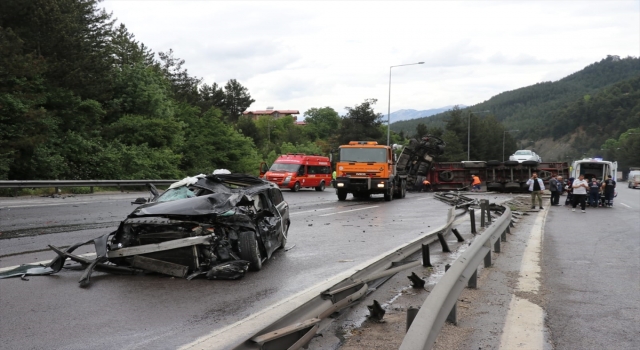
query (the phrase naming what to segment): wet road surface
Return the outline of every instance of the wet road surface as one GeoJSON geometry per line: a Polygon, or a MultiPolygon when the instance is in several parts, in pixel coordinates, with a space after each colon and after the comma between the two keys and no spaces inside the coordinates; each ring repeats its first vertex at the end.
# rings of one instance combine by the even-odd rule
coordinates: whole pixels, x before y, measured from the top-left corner
{"type": "MultiPolygon", "coordinates": [[[[288,243],[296,247],[287,252],[279,251],[257,273],[250,273],[240,281],[185,280],[154,275],[118,276],[95,273],[89,289],[78,288],[79,271],[64,271],[54,276],[32,276],[29,281],[10,279],[0,280],[0,339],[0,348],[94,349],[174,348],[210,332],[242,319],[284,298],[413,239],[444,223],[448,206],[431,198],[431,194],[408,194],[406,199],[386,202],[379,196],[370,200],[338,202],[331,188],[324,192],[302,191],[297,193],[283,192],[291,208],[292,223],[288,243]]],[[[9,232],[10,239],[0,239],[0,267],[50,259],[55,255],[47,250],[47,244],[66,245],[89,239],[114,230],[121,219],[133,210],[132,200],[145,194],[126,194],[82,196],[71,198],[37,198],[0,201],[0,233],[9,232]],[[52,225],[71,229],[51,229],[52,225]]]]}
{"type": "Polygon", "coordinates": [[[586,213],[573,212],[567,207],[551,207],[548,215],[544,238],[542,275],[543,287],[547,292],[547,325],[550,329],[551,339],[557,349],[637,349],[640,339],[640,191],[627,188],[624,182],[618,185],[618,196],[614,201],[614,208],[587,208],[586,213]]]}

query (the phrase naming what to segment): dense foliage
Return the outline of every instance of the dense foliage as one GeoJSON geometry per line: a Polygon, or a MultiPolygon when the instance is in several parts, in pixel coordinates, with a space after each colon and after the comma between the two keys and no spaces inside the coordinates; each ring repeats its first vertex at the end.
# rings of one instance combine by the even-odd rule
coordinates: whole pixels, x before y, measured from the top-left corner
{"type": "MultiPolygon", "coordinates": [[[[171,50],[155,53],[134,37],[123,24],[116,25],[111,15],[99,8],[99,0],[2,0],[0,4],[0,179],[143,179],[176,178],[226,168],[232,171],[256,174],[261,160],[271,164],[282,153],[335,154],[338,146],[353,140],[372,140],[386,144],[387,128],[381,115],[374,112],[375,98],[347,108],[343,117],[330,107],[311,108],[304,113],[306,125],[299,125],[292,116],[251,118],[242,114],[254,101],[247,88],[234,78],[223,84],[205,82],[186,71],[184,62],[171,50]]],[[[422,137],[429,134],[442,137],[448,144],[442,160],[458,161],[467,159],[467,130],[471,130],[470,160],[501,159],[515,150],[517,144],[508,129],[520,128],[522,135],[559,137],[576,128],[584,129],[585,147],[599,146],[616,132],[638,127],[640,91],[638,59],[629,58],[621,60],[610,57],[556,83],[546,83],[501,94],[472,109],[490,109],[490,115],[473,115],[456,107],[445,115],[397,123],[399,133],[391,132],[391,143],[405,144],[410,137],[422,137]],[[558,122],[555,115],[569,122],[558,122]]],[[[617,146],[631,141],[615,140],[617,146]]]]}

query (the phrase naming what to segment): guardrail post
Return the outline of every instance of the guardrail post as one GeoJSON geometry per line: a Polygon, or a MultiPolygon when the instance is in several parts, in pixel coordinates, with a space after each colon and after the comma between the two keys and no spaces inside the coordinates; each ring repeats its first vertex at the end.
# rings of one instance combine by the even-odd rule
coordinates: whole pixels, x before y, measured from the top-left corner
{"type": "Polygon", "coordinates": [[[430,262],[430,256],[429,245],[427,244],[422,244],[422,265],[425,267],[433,267],[431,263],[430,262]]]}
{"type": "Polygon", "coordinates": [[[492,222],[492,220],[490,208],[490,203],[487,202],[486,204],[487,210],[486,209],[487,217],[487,226],[490,226],[492,222]]]}
{"type": "Polygon", "coordinates": [[[442,247],[443,252],[445,252],[450,253],[451,251],[449,248],[447,243],[442,233],[439,232],[437,235],[439,240],[442,247]]]}
{"type": "Polygon", "coordinates": [[[507,229],[505,229],[501,235],[501,240],[502,242],[506,242],[507,241],[507,237],[506,235],[509,229],[508,230],[508,226],[507,229]]]}
{"type": "MultiPolygon", "coordinates": [[[[456,301],[449,314],[446,320],[451,323],[455,325],[457,325],[457,301],[456,301]]],[[[450,264],[446,264],[445,267],[445,272],[448,271],[451,266],[450,264]]]]}
{"type": "Polygon", "coordinates": [[[500,253],[501,249],[501,239],[497,239],[494,244],[494,250],[496,253],[500,253]]]}
{"type": "Polygon", "coordinates": [[[476,234],[477,233],[476,229],[475,220],[475,213],[474,209],[469,209],[471,226],[471,232],[472,234],[476,234]]]}
{"type": "Polygon", "coordinates": [[[90,186],[90,193],[94,194],[92,193],[94,193],[94,187],[92,186],[90,186]]]}
{"type": "Polygon", "coordinates": [[[462,242],[466,241],[462,237],[458,230],[456,229],[458,228],[453,228],[452,231],[456,237],[458,241],[458,242],[462,242]]]}
{"type": "Polygon", "coordinates": [[[491,267],[492,264],[491,251],[490,249],[485,256],[484,261],[484,267],[486,268],[491,267]]]}
{"type": "Polygon", "coordinates": [[[59,191],[59,187],[56,187],[54,188],[55,194],[58,194],[60,190],[59,191]]]}
{"type": "Polygon", "coordinates": [[[483,228],[485,227],[485,205],[484,200],[482,200],[480,201],[481,217],[481,221],[480,225],[482,229],[483,228]]]}
{"type": "Polygon", "coordinates": [[[406,330],[407,331],[408,331],[412,323],[419,311],[419,308],[410,307],[407,309],[406,330]]]}
{"type": "Polygon", "coordinates": [[[470,278],[467,286],[470,288],[477,288],[477,269],[476,269],[470,278]]]}

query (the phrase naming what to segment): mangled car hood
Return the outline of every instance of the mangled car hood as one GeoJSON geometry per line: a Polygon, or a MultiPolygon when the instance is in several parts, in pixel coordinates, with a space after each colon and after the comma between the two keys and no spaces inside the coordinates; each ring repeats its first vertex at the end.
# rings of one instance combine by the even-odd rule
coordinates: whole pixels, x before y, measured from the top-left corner
{"type": "Polygon", "coordinates": [[[204,215],[217,213],[218,214],[224,213],[235,208],[241,201],[251,201],[247,196],[237,193],[216,193],[198,197],[181,199],[167,202],[158,202],[146,204],[139,207],[132,212],[128,217],[155,216],[181,216],[204,215]]]}

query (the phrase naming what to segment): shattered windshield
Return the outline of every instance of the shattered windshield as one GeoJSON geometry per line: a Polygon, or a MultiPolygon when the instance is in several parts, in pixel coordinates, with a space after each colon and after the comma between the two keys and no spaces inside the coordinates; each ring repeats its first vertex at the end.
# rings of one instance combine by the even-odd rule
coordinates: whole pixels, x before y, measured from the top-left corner
{"type": "Polygon", "coordinates": [[[269,170],[272,171],[280,171],[293,172],[297,172],[300,166],[299,164],[294,164],[278,163],[274,163],[269,170]]]}
{"type": "Polygon", "coordinates": [[[340,161],[347,162],[373,162],[382,163],[386,162],[386,149],[382,148],[341,148],[340,151],[340,161]]]}
{"type": "Polygon", "coordinates": [[[174,188],[165,191],[161,196],[157,198],[156,202],[166,202],[171,201],[188,198],[196,197],[196,194],[192,190],[185,186],[174,188]]]}

